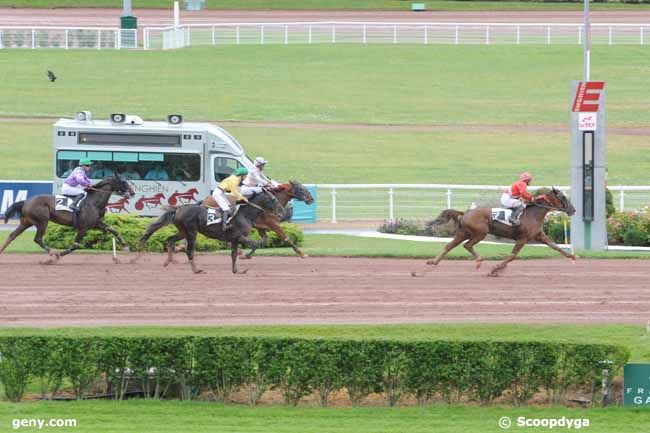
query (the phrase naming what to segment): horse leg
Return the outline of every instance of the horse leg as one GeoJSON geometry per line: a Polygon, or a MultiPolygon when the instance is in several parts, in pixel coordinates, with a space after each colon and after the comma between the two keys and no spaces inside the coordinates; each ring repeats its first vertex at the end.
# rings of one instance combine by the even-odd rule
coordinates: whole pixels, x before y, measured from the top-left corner
{"type": "MultiPolygon", "coordinates": [[[[266,245],[268,241],[267,231],[264,229],[259,229],[260,228],[257,229],[261,237],[261,241],[263,242],[263,245],[266,245]]],[[[257,245],[254,245],[250,251],[245,255],[241,258],[244,259],[251,259],[258,247],[257,245]]]]}
{"type": "Polygon", "coordinates": [[[455,236],[444,248],[443,250],[435,259],[429,260],[426,263],[429,265],[437,265],[451,250],[457,246],[462,242],[467,239],[467,236],[461,232],[458,232],[455,236]]]}
{"type": "Polygon", "coordinates": [[[106,232],[113,235],[118,241],[121,245],[123,247],[124,251],[129,251],[129,248],[127,243],[117,231],[103,222],[104,221],[100,221],[97,225],[97,228],[99,228],[105,232],[106,232]]]}
{"type": "Polygon", "coordinates": [[[27,229],[33,225],[31,223],[27,223],[22,220],[20,224],[8,237],[0,248],[0,254],[7,248],[10,243],[14,240],[27,229]]]}
{"type": "Polygon", "coordinates": [[[187,233],[187,245],[186,254],[188,258],[192,270],[195,274],[204,272],[203,270],[199,269],[196,265],[194,261],[194,255],[196,236],[197,236],[196,232],[187,233]]]}
{"type": "Polygon", "coordinates": [[[575,254],[570,254],[565,251],[556,244],[545,234],[545,233],[541,232],[537,235],[536,239],[541,242],[545,244],[554,250],[560,252],[564,256],[574,261],[576,260],[575,254]]]}
{"type": "Polygon", "coordinates": [[[238,247],[239,243],[237,240],[233,240],[232,242],[231,240],[231,259],[232,273],[235,274],[237,273],[237,267],[238,247]]]}
{"type": "Polygon", "coordinates": [[[476,269],[479,269],[483,260],[485,260],[481,256],[476,253],[473,247],[477,244],[484,239],[487,234],[481,234],[472,238],[463,245],[466,250],[470,253],[476,262],[476,269]]]}
{"type": "Polygon", "coordinates": [[[85,229],[78,231],[74,241],[73,245],[69,247],[60,253],[61,258],[62,257],[69,254],[75,250],[82,248],[81,247],[81,242],[86,233],[85,229]]]}
{"type": "Polygon", "coordinates": [[[305,258],[305,255],[294,243],[286,234],[281,227],[279,222],[275,221],[267,221],[269,228],[279,235],[282,240],[290,245],[297,255],[301,258],[305,258]]]}
{"type": "Polygon", "coordinates": [[[174,235],[168,237],[166,240],[167,253],[168,253],[167,257],[163,265],[165,267],[171,263],[175,263],[173,256],[176,242],[177,242],[187,237],[179,232],[174,235]]]}
{"type": "Polygon", "coordinates": [[[515,259],[520,251],[526,243],[528,239],[520,239],[516,241],[516,242],[510,255],[504,260],[495,266],[488,275],[494,277],[498,276],[499,272],[506,268],[507,264],[515,259]]]}

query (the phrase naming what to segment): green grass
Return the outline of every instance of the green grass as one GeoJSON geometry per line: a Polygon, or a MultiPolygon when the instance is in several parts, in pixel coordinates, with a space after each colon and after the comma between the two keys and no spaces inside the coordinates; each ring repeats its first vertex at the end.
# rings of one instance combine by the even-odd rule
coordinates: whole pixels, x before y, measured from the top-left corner
{"type": "MultiPolygon", "coordinates": [[[[650,412],[646,411],[617,408],[598,409],[474,407],[440,406],[404,408],[398,409],[382,408],[328,409],[304,407],[293,408],[279,407],[258,407],[226,406],[214,403],[198,402],[178,402],[130,401],[126,402],[87,401],[64,403],[26,403],[18,404],[0,403],[0,427],[5,431],[12,431],[12,419],[77,419],[76,428],[46,430],[74,431],[80,433],[125,433],[145,431],[155,433],[199,432],[258,433],[353,433],[466,433],[495,433],[504,431],[498,425],[498,421],[502,416],[536,418],[589,418],[590,427],[584,429],[592,433],[639,433],[650,423],[650,412]]],[[[541,432],[549,429],[525,428],[514,427],[506,431],[517,432],[541,432]]],[[[18,431],[37,432],[38,428],[23,428],[18,431]]]]}
{"type": "Polygon", "coordinates": [[[311,338],[366,339],[388,339],[406,341],[441,339],[520,341],[558,341],[568,343],[589,343],[618,344],[628,347],[631,352],[631,362],[650,361],[650,337],[642,326],[626,325],[530,325],[508,324],[400,324],[398,325],[300,325],[192,327],[106,327],[84,328],[0,328],[0,336],[24,336],[35,335],[77,337],[86,336],[161,337],[190,335],[207,336],[255,336],[311,338]]]}
{"type": "MultiPolygon", "coordinates": [[[[187,120],[246,120],[336,122],[387,124],[521,125],[568,124],[570,81],[582,76],[582,50],[580,46],[488,46],[296,45],[292,46],[229,46],[193,48],[170,52],[156,51],[8,50],[0,59],[0,100],[4,101],[0,115],[13,116],[57,115],[68,116],[81,109],[89,109],[98,118],[106,118],[111,111],[138,114],[147,119],[161,119],[171,113],[183,113],[187,120]],[[60,79],[51,84],[44,75],[47,69],[55,70],[60,79]]],[[[650,88],[645,85],[645,73],[650,66],[647,46],[599,46],[592,49],[592,78],[607,81],[608,125],[642,125],[650,123],[650,88]]]]}
{"type": "MultiPolygon", "coordinates": [[[[227,128],[243,145],[250,156],[261,154],[270,161],[266,170],[273,177],[282,180],[293,179],[306,183],[412,183],[507,184],[524,168],[535,174],[535,184],[569,185],[569,134],[529,132],[475,132],[451,131],[423,132],[407,131],[397,132],[381,129],[366,130],[326,128],[317,129],[236,126],[227,128]]],[[[52,122],[22,122],[0,122],[0,177],[4,179],[32,179],[51,180],[53,176],[52,122]]],[[[650,161],[649,145],[646,136],[620,135],[609,133],[608,138],[608,182],[615,185],[647,184],[647,168],[650,161]]]]}
{"type": "MultiPolygon", "coordinates": [[[[207,9],[278,10],[399,10],[403,11],[410,10],[410,2],[401,0],[247,0],[206,0],[207,9]]],[[[571,3],[540,2],[526,1],[519,2],[513,1],[447,1],[435,0],[425,2],[427,10],[575,10],[582,10],[582,4],[578,1],[571,3]]],[[[122,0],[0,0],[0,7],[5,6],[35,8],[68,7],[105,7],[122,8],[122,0]]],[[[648,5],[644,4],[630,4],[614,2],[604,4],[596,3],[591,6],[592,10],[626,10],[647,9],[648,5]]],[[[137,17],[139,8],[159,8],[170,9],[170,3],[166,0],[141,0],[134,3],[134,13],[137,17]]]]}
{"type": "MultiPolygon", "coordinates": [[[[436,242],[432,243],[386,239],[366,238],[338,235],[305,234],[304,245],[300,248],[309,256],[362,257],[428,258],[440,252],[445,244],[436,242]]],[[[577,252],[580,258],[608,259],[650,259],[650,252],[623,251],[619,252],[613,251],[606,252],[588,251],[577,252]]],[[[43,252],[33,241],[34,233],[30,231],[22,235],[9,246],[5,253],[20,253],[43,252]]],[[[489,260],[503,259],[511,253],[512,245],[501,245],[479,244],[475,249],[480,255],[489,260]]],[[[561,258],[559,254],[545,247],[538,247],[530,246],[524,248],[518,257],[522,259],[561,258]]],[[[257,251],[256,255],[277,256],[294,256],[295,254],[291,248],[270,248],[257,251]]],[[[457,248],[448,254],[449,259],[470,259],[469,254],[463,248],[457,248]]],[[[0,242],[4,241],[10,232],[6,231],[0,231],[0,242]]],[[[230,254],[229,251],[221,251],[214,254],[230,254]]]]}

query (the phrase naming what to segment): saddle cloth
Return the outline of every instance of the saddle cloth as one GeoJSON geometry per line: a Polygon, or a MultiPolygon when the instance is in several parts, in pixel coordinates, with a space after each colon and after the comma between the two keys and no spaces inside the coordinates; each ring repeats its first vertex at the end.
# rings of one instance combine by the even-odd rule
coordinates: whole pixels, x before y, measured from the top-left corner
{"type": "Polygon", "coordinates": [[[56,195],[55,198],[55,211],[63,211],[72,212],[72,209],[69,207],[72,205],[73,199],[63,195],[56,195]]]}
{"type": "Polygon", "coordinates": [[[492,208],[491,211],[492,220],[508,225],[512,225],[510,218],[512,214],[513,210],[508,208],[492,208]]]}
{"type": "MultiPolygon", "coordinates": [[[[214,224],[221,223],[222,219],[222,212],[220,208],[211,207],[207,207],[207,221],[206,225],[210,226],[214,224]]],[[[230,220],[236,215],[241,205],[236,205],[231,215],[230,220]]]]}

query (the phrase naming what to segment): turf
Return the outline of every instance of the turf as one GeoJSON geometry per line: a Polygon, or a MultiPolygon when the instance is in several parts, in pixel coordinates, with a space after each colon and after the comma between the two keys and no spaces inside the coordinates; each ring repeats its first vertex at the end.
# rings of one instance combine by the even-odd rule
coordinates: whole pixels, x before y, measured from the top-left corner
{"type": "MultiPolygon", "coordinates": [[[[242,144],[250,156],[261,154],[270,161],[266,170],[269,175],[280,180],[293,179],[306,183],[397,183],[508,184],[523,167],[534,173],[536,184],[569,185],[569,133],[481,131],[396,132],[383,129],[360,129],[232,126],[227,128],[242,144]]],[[[0,122],[0,179],[15,179],[53,180],[52,122],[0,122]]],[[[647,167],[650,160],[646,136],[620,135],[609,133],[608,138],[608,182],[614,185],[647,185],[647,167]]]]}
{"type": "MultiPolygon", "coordinates": [[[[618,408],[600,409],[534,408],[474,407],[440,406],[395,409],[385,408],[326,409],[305,407],[292,408],[278,407],[236,407],[204,402],[157,402],[151,401],[107,402],[46,403],[0,404],[0,426],[10,432],[13,419],[77,419],[77,426],[65,431],[86,432],[125,433],[146,431],[155,433],[174,432],[212,432],[219,431],[235,433],[259,432],[278,433],[348,433],[398,433],[406,432],[421,433],[503,432],[497,423],[502,416],[510,416],[513,420],[521,416],[529,418],[588,418],[590,425],[586,430],[593,433],[639,433],[650,421],[650,412],[618,408]]],[[[518,432],[532,431],[539,432],[547,429],[513,427],[507,431],[518,432]]],[[[38,428],[23,428],[19,431],[34,432],[38,428]]]]}
{"type": "MultiPolygon", "coordinates": [[[[106,118],[110,112],[127,112],[148,119],[161,119],[172,113],[183,113],[188,120],[244,120],[336,122],[387,124],[522,125],[567,124],[571,80],[582,76],[582,50],[580,46],[469,46],[295,45],[291,46],[235,46],[201,47],[168,52],[159,51],[33,50],[8,50],[0,59],[0,116],[31,116],[44,115],[69,116],[83,108],[92,111],[96,118],[106,118]],[[55,71],[60,79],[51,84],[44,73],[47,69],[55,71]]],[[[647,46],[599,46],[592,48],[592,78],[607,81],[609,125],[643,125],[650,122],[649,97],[644,73],[650,66],[647,46]]]]}
{"type": "MultiPolygon", "coordinates": [[[[271,10],[392,10],[405,11],[410,10],[410,3],[402,0],[247,0],[206,0],[205,8],[212,9],[271,10]]],[[[529,1],[450,1],[433,0],[425,2],[427,10],[467,10],[471,11],[490,10],[582,10],[582,5],[579,1],[562,3],[553,3],[529,1]]],[[[103,7],[122,8],[122,0],[0,0],[0,6],[31,8],[77,7],[103,7]]],[[[596,3],[591,6],[591,10],[630,10],[647,9],[647,4],[634,4],[619,2],[610,3],[596,3]]],[[[159,8],[170,9],[170,3],[166,0],[139,0],[134,5],[134,15],[138,15],[138,8],[159,8]]]]}

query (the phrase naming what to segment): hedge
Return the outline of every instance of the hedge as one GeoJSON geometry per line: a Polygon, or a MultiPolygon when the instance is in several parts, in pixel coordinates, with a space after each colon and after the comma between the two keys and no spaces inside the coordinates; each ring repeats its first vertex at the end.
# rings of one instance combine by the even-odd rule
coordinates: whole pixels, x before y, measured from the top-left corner
{"type": "Polygon", "coordinates": [[[250,404],[256,404],[267,389],[281,390],[287,404],[297,405],[304,396],[315,394],[323,406],[327,406],[329,396],[335,391],[346,390],[352,403],[358,406],[370,393],[383,393],[387,404],[396,406],[405,395],[413,396],[422,404],[437,396],[449,402],[472,401],[490,405],[497,398],[509,399],[514,405],[526,404],[537,391],[546,390],[550,404],[564,402],[568,391],[599,389],[601,380],[600,360],[613,360],[612,375],[616,375],[629,357],[629,351],[621,346],[546,342],[452,341],[443,340],[410,342],[383,340],[352,341],[317,339],[235,337],[128,338],[120,337],[96,337],[76,338],[29,336],[30,337],[0,337],[0,377],[7,399],[17,402],[22,399],[28,382],[39,381],[43,398],[55,398],[63,383],[70,383],[77,399],[108,392],[114,399],[121,399],[128,393],[136,392],[146,398],[163,398],[196,399],[202,392],[209,391],[218,400],[227,402],[230,394],[238,390],[248,390],[250,404]]]}
{"type": "MultiPolygon", "coordinates": [[[[132,251],[139,250],[139,239],[153,219],[127,215],[115,215],[107,214],[104,219],[107,224],[115,229],[125,240],[132,251]]],[[[46,243],[53,248],[64,249],[72,245],[76,232],[71,227],[50,223],[45,239],[46,243]]],[[[100,230],[93,229],[88,232],[84,239],[85,247],[98,250],[112,250],[112,236],[100,230]]],[[[165,239],[176,232],[174,225],[170,225],[156,232],[148,241],[146,247],[147,251],[161,252],[165,250],[165,239]]],[[[226,244],[220,241],[207,238],[200,233],[197,238],[196,251],[216,251],[230,248],[226,244]]],[[[281,226],[289,238],[298,245],[303,243],[303,233],[299,226],[289,223],[282,223],[281,226]]],[[[279,238],[275,232],[268,231],[269,242],[267,247],[281,247],[290,246],[279,238]]],[[[261,238],[255,229],[250,238],[257,239],[261,238]]]]}

